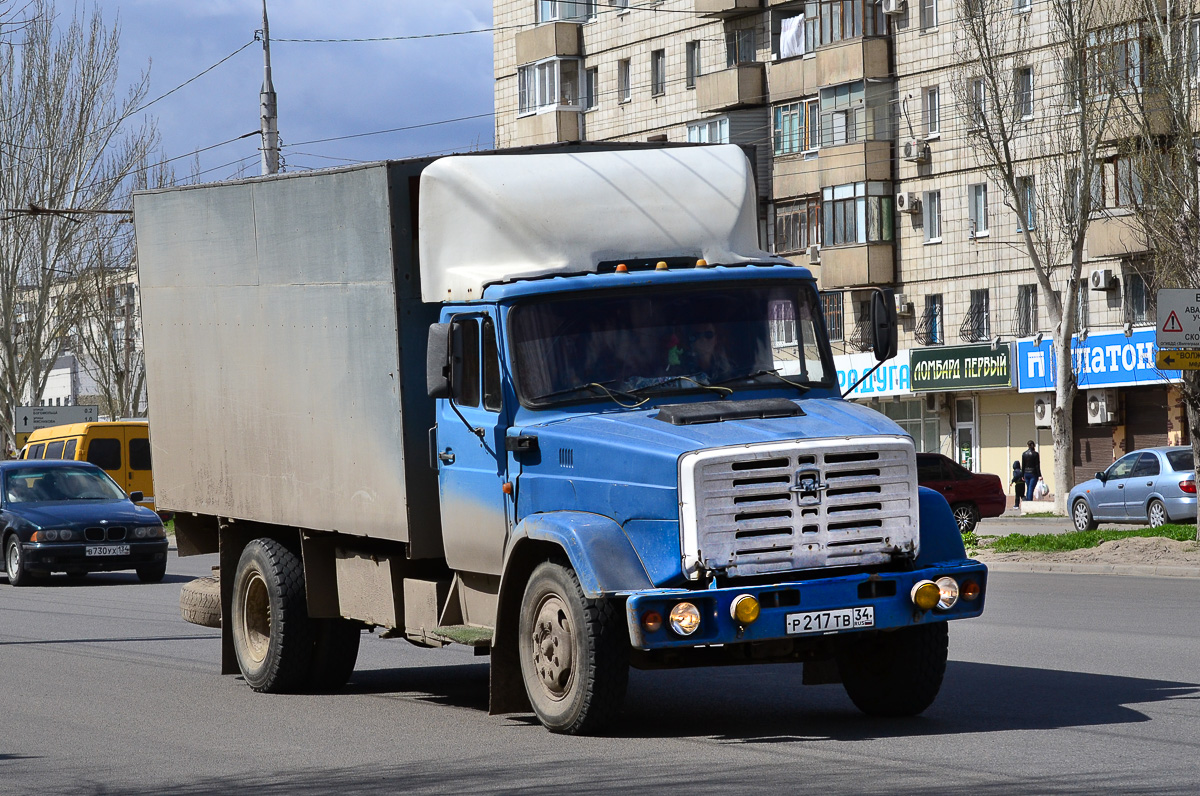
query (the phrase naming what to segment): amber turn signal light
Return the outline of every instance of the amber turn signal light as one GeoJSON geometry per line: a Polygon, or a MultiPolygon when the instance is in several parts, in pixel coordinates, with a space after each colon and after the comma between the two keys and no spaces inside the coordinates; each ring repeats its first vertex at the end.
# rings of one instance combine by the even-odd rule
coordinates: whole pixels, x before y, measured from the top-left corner
{"type": "Polygon", "coordinates": [[[910,597],[914,605],[920,609],[925,611],[930,610],[936,606],[941,598],[941,590],[937,584],[929,580],[922,580],[915,584],[911,590],[910,597]]]}
{"type": "Polygon", "coordinates": [[[981,592],[981,587],[976,581],[968,579],[963,581],[960,587],[960,598],[966,601],[973,601],[979,597],[981,592]]]}
{"type": "Polygon", "coordinates": [[[648,632],[655,632],[662,628],[663,621],[662,616],[658,611],[650,610],[642,614],[641,619],[642,628],[648,632]]]}

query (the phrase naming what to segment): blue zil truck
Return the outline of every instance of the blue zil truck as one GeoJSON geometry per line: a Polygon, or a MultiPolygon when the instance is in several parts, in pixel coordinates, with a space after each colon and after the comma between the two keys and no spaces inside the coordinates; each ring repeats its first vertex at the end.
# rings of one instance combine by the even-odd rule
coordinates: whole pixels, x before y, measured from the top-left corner
{"type": "MultiPolygon", "coordinates": [[[[801,662],[804,683],[842,683],[857,707],[872,715],[916,715],[934,701],[946,667],[948,621],[980,615],[986,596],[986,567],[967,557],[952,513],[942,496],[917,486],[914,443],[892,420],[841,398],[815,280],[808,270],[760,249],[753,168],[739,147],[610,146],[446,156],[139,193],[134,202],[153,455],[159,509],[175,511],[179,555],[219,553],[216,576],[183,588],[184,617],[222,628],[222,670],[265,692],[337,688],[349,681],[365,629],[428,647],[465,643],[490,656],[491,712],[532,712],[552,732],[598,733],[619,714],[630,668],[801,662]]],[[[873,301],[873,345],[880,360],[895,353],[895,308],[881,290],[873,301]]]]}

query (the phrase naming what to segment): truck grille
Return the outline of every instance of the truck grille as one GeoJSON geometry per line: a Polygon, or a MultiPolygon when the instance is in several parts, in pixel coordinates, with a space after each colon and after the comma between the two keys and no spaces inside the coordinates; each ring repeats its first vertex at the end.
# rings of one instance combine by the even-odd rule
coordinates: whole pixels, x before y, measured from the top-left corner
{"type": "Polygon", "coordinates": [[[859,566],[886,563],[896,556],[915,556],[918,547],[917,492],[914,448],[909,437],[883,437],[824,439],[700,451],[681,457],[681,529],[685,572],[694,578],[701,566],[733,577],[826,567],[859,566]]]}

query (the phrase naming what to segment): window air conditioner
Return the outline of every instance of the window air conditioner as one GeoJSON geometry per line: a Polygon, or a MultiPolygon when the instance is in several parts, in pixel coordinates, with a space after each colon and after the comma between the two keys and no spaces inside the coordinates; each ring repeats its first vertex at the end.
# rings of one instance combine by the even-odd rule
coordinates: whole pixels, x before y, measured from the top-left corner
{"type": "Polygon", "coordinates": [[[904,294],[896,293],[894,295],[897,315],[909,315],[913,314],[913,303],[907,300],[907,298],[904,294]]]}
{"type": "Polygon", "coordinates": [[[895,200],[896,208],[899,212],[915,214],[920,212],[921,202],[917,193],[911,192],[900,192],[896,194],[895,200]]]}
{"type": "Polygon", "coordinates": [[[1089,425],[1109,425],[1115,423],[1117,418],[1118,400],[1117,391],[1112,389],[1087,390],[1087,412],[1089,425]]]}
{"type": "Polygon", "coordinates": [[[820,264],[820,246],[815,244],[808,247],[808,262],[811,264],[820,264]]]}
{"type": "Polygon", "coordinates": [[[902,145],[902,156],[905,161],[917,163],[924,163],[929,161],[930,157],[930,147],[928,143],[917,139],[910,139],[904,141],[902,145]]]}
{"type": "Polygon", "coordinates": [[[1092,290],[1103,291],[1110,290],[1116,286],[1116,281],[1112,269],[1095,269],[1090,272],[1089,285],[1092,290]]]}
{"type": "Polygon", "coordinates": [[[1054,399],[1053,394],[1048,393],[1035,396],[1034,403],[1034,418],[1035,426],[1039,428],[1050,428],[1052,424],[1052,419],[1051,415],[1053,407],[1054,399]]]}
{"type": "Polygon", "coordinates": [[[886,15],[899,15],[904,13],[907,9],[907,0],[882,0],[882,12],[886,15]]]}

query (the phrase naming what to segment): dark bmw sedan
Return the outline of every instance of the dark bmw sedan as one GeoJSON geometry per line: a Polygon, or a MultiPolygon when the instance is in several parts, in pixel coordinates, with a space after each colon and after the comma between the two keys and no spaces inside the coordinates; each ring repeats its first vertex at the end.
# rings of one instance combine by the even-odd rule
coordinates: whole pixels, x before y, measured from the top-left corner
{"type": "Polygon", "coordinates": [[[0,532],[2,536],[6,575],[12,586],[32,585],[55,571],[80,576],[90,572],[134,569],[142,582],[160,582],[165,575],[168,544],[161,521],[153,510],[136,505],[140,492],[129,496],[101,469],[91,464],[68,460],[31,462],[19,461],[0,462],[0,532]]]}

